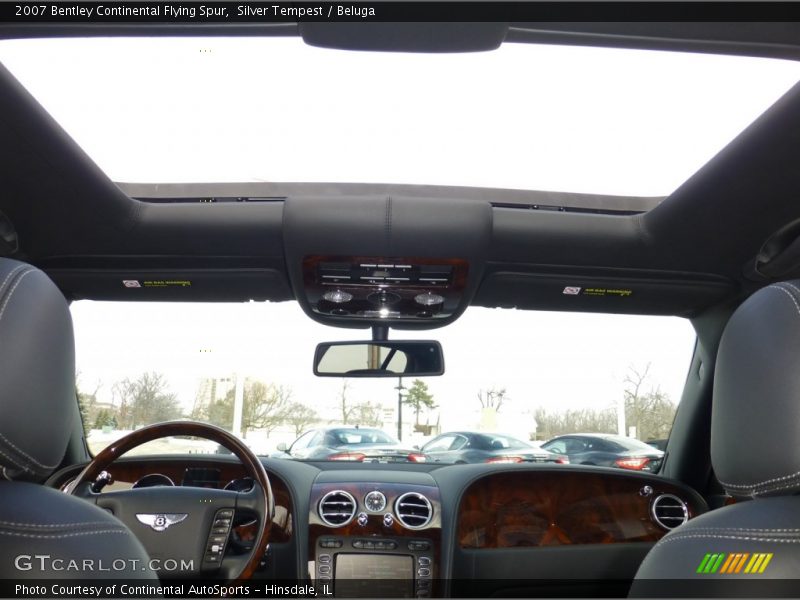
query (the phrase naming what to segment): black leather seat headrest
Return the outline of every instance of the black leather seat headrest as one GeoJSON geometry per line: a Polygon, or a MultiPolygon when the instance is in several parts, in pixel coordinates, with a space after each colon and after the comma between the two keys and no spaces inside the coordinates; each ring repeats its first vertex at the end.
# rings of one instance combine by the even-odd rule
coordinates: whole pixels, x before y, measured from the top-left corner
{"type": "Polygon", "coordinates": [[[71,317],[65,297],[45,274],[31,265],[0,257],[0,466],[6,478],[38,480],[46,477],[58,466],[64,455],[76,410],[74,340],[71,317]]]}

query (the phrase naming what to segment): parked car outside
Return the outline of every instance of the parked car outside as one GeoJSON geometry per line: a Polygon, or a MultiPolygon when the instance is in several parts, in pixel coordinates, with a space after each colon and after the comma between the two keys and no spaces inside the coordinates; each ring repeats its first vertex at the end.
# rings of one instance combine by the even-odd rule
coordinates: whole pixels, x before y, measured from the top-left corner
{"type": "Polygon", "coordinates": [[[500,434],[466,431],[443,433],[428,442],[420,449],[428,461],[456,464],[471,463],[528,463],[533,462],[566,464],[570,462],[568,457],[552,453],[510,436],[500,434]]]}
{"type": "Polygon", "coordinates": [[[315,428],[304,433],[289,446],[278,444],[278,451],[274,457],[310,460],[384,461],[391,462],[425,462],[425,457],[417,450],[405,446],[384,431],[374,428],[346,427],[315,428]]]}
{"type": "Polygon", "coordinates": [[[569,457],[571,463],[575,464],[592,465],[621,468],[631,470],[657,472],[660,467],[663,457],[663,452],[645,443],[633,438],[610,434],[588,433],[590,434],[570,434],[556,437],[543,444],[542,448],[556,454],[569,457]]]}

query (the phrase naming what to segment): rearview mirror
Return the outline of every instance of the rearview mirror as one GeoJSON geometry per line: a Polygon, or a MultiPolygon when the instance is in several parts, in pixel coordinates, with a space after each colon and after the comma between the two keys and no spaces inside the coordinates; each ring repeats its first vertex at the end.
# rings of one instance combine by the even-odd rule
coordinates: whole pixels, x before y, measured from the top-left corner
{"type": "Polygon", "coordinates": [[[387,341],[325,342],[318,345],[315,353],[314,364],[314,372],[316,376],[377,377],[424,376],[440,375],[444,373],[444,360],[441,345],[436,341],[387,341]]]}

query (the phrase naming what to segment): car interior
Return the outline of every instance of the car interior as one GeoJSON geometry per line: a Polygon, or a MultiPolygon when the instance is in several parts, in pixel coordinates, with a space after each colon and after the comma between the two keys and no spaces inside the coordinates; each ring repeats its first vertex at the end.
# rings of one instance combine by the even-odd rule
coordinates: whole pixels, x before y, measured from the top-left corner
{"type": "MultiPolygon", "coordinates": [[[[181,579],[130,566],[108,573],[20,567],[19,554],[144,564],[153,559],[191,563],[181,577],[223,582],[327,584],[336,596],[472,597],[800,596],[800,451],[793,447],[800,434],[800,194],[800,83],[792,87],[692,176],[665,197],[409,184],[284,182],[128,184],[111,180],[7,68],[0,66],[0,464],[0,574],[5,580],[118,578],[164,584],[181,579]],[[624,315],[676,316],[690,321],[697,337],[661,468],[655,473],[576,464],[467,464],[301,461],[261,456],[223,428],[183,419],[145,425],[93,455],[88,448],[77,401],[71,302],[131,300],[126,282],[191,281],[191,285],[142,285],[137,302],[292,302],[317,324],[356,331],[365,340],[388,345],[395,333],[433,340],[472,307],[624,315]],[[122,456],[131,449],[166,436],[197,436],[228,450],[217,454],[122,456]],[[158,473],[184,485],[124,489],[107,484],[135,482],[158,473]]],[[[0,25],[0,39],[222,36],[296,38],[321,49],[386,53],[489,53],[503,44],[549,44],[800,60],[800,27],[782,22],[675,22],[399,23],[109,24],[0,25]]],[[[410,354],[406,369],[441,370],[410,354]]],[[[352,376],[377,375],[378,364],[352,376]]],[[[313,132],[303,131],[303,144],[314,145],[313,132]]],[[[518,333],[536,344],[536,331],[518,333]]]]}

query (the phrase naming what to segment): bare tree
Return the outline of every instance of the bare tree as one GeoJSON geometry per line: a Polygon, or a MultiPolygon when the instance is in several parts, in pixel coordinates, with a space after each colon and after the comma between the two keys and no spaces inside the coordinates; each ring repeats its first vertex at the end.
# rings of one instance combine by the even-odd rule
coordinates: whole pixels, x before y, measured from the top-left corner
{"type": "Polygon", "coordinates": [[[383,424],[381,416],[381,409],[380,405],[367,402],[363,402],[354,406],[352,417],[356,424],[371,427],[377,427],[383,424]]]}
{"type": "Polygon", "coordinates": [[[510,399],[507,395],[506,388],[502,388],[498,389],[494,386],[486,390],[480,389],[477,394],[477,396],[482,408],[494,408],[496,412],[499,412],[504,403],[510,399]]]}
{"type": "Polygon", "coordinates": [[[676,410],[676,406],[665,392],[658,387],[650,387],[648,391],[644,391],[650,370],[650,362],[642,370],[631,366],[624,380],[625,386],[624,392],[626,425],[636,427],[636,436],[641,440],[663,439],[669,436],[676,410]]]}
{"type": "Polygon", "coordinates": [[[540,407],[533,413],[537,424],[537,435],[548,439],[554,436],[581,432],[604,433],[615,433],[616,415],[614,409],[595,410],[591,409],[572,409],[561,412],[549,412],[540,407]]]}
{"type": "Polygon", "coordinates": [[[98,411],[96,410],[97,394],[102,386],[102,384],[98,379],[92,392],[83,390],[80,380],[80,371],[76,375],[76,392],[78,400],[79,409],[85,433],[87,433],[95,419],[98,411]]]}
{"type": "MultiPolygon", "coordinates": [[[[246,379],[244,383],[241,427],[243,436],[252,429],[265,429],[268,436],[278,426],[287,421],[293,393],[291,388],[255,380],[246,379]]],[[[230,429],[233,424],[233,420],[235,397],[235,389],[230,389],[225,397],[213,403],[209,408],[209,420],[213,423],[230,429]]]]}
{"type": "Polygon", "coordinates": [[[349,404],[347,395],[349,387],[349,383],[345,378],[342,382],[342,386],[338,396],[338,401],[341,409],[342,423],[346,425],[351,422],[356,411],[356,407],[349,404]]]}
{"type": "Polygon", "coordinates": [[[292,403],[289,408],[288,413],[287,422],[294,427],[296,437],[300,435],[307,427],[315,423],[319,420],[319,416],[317,412],[308,406],[298,403],[292,403]]]}
{"type": "Polygon", "coordinates": [[[148,372],[141,374],[135,381],[128,378],[115,383],[111,390],[115,400],[119,400],[119,416],[117,420],[122,428],[134,429],[138,426],[174,419],[181,416],[181,410],[176,394],[168,392],[168,383],[163,374],[156,372],[148,372]]]}

